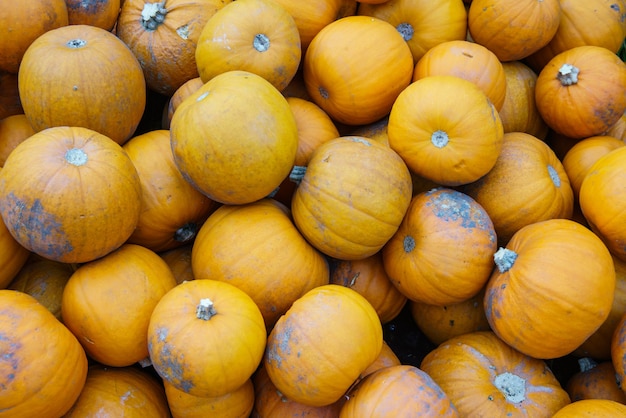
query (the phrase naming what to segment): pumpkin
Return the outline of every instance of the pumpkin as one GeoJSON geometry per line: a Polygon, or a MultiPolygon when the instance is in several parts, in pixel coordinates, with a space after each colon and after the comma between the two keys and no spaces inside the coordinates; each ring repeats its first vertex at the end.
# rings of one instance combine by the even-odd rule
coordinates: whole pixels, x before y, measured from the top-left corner
{"type": "Polygon", "coordinates": [[[7,73],[0,71],[0,120],[10,116],[18,114],[23,114],[23,110],[19,96],[18,85],[18,77],[16,73],[7,73]]]}
{"type": "Polygon", "coordinates": [[[163,381],[168,404],[170,410],[173,418],[202,418],[206,417],[223,418],[249,418],[253,408],[254,402],[254,387],[251,379],[249,379],[242,385],[233,391],[221,396],[215,397],[201,397],[188,394],[183,391],[178,389],[167,381],[163,381]]]}
{"type": "Polygon", "coordinates": [[[535,98],[538,110],[542,118],[552,130],[571,138],[583,138],[602,134],[618,121],[626,109],[626,96],[622,93],[626,88],[626,64],[615,54],[606,48],[595,46],[579,46],[560,53],[551,59],[539,73],[535,88],[535,98]]]}
{"type": "Polygon", "coordinates": [[[0,294],[0,327],[2,331],[0,341],[0,351],[2,355],[0,359],[0,417],[23,418],[36,416],[43,417],[59,417],[69,410],[78,397],[85,383],[87,372],[87,358],[83,349],[72,333],[32,296],[15,290],[1,289],[0,294]]]}
{"type": "Polygon", "coordinates": [[[187,281],[194,280],[191,262],[192,243],[188,243],[170,250],[159,253],[159,254],[168,265],[172,271],[176,280],[177,284],[187,281]]]}
{"type": "Polygon", "coordinates": [[[360,136],[365,137],[371,140],[377,141],[388,145],[388,137],[387,130],[389,118],[390,117],[386,116],[381,119],[377,121],[368,124],[356,126],[349,130],[348,136],[360,136]]]}
{"type": "Polygon", "coordinates": [[[263,364],[271,380],[278,390],[287,398],[307,405],[318,406],[329,405],[338,401],[359,376],[379,355],[382,345],[382,327],[375,310],[365,298],[355,291],[341,285],[327,284],[311,290],[294,302],[287,312],[280,318],[269,334],[263,364]],[[332,324],[328,323],[329,318],[333,319],[332,324]],[[311,342],[324,342],[319,345],[311,342]]]}
{"type": "Polygon", "coordinates": [[[193,187],[181,174],[176,165],[172,154],[169,130],[154,130],[134,137],[122,146],[137,169],[142,188],[141,211],[136,228],[128,239],[129,243],[139,244],[156,252],[168,250],[192,242],[201,225],[217,205],[213,201],[193,187]]]}
{"type": "Polygon", "coordinates": [[[499,249],[493,257],[497,266],[487,284],[484,305],[487,318],[492,329],[501,339],[522,353],[541,359],[552,359],[571,353],[602,325],[610,313],[615,291],[615,269],[611,255],[598,236],[577,222],[565,219],[551,219],[530,224],[516,232],[506,246],[499,249]]]}
{"type": "Polygon", "coordinates": [[[267,329],[271,328],[279,317],[284,314],[294,301],[311,289],[329,282],[329,269],[326,259],[302,237],[291,219],[288,208],[272,199],[264,199],[244,205],[223,205],[212,214],[201,228],[193,245],[191,259],[193,275],[195,279],[208,279],[226,282],[239,288],[252,298],[262,313],[267,329]]]}
{"type": "Polygon", "coordinates": [[[503,127],[505,133],[512,132],[524,132],[543,140],[547,137],[548,131],[548,127],[539,114],[535,100],[535,86],[538,75],[527,65],[521,61],[510,61],[502,63],[506,81],[506,93],[503,104],[499,112],[503,127]]]}
{"type": "Polygon", "coordinates": [[[556,33],[560,22],[560,7],[559,0],[545,0],[541,1],[529,0],[500,0],[496,2],[485,0],[475,0],[470,4],[468,14],[468,29],[472,39],[492,51],[503,62],[523,59],[546,45],[556,33]]]}
{"type": "Polygon", "coordinates": [[[162,129],[170,129],[171,120],[175,111],[182,102],[190,95],[199,89],[204,84],[199,76],[186,81],[178,88],[176,90],[167,101],[167,109],[164,109],[165,115],[162,122],[162,129]]]}
{"type": "Polygon", "coordinates": [[[494,227],[486,211],[472,198],[461,192],[446,188],[437,188],[428,192],[424,192],[414,196],[399,229],[383,248],[382,255],[385,270],[394,285],[410,300],[439,306],[461,302],[477,294],[487,281],[493,268],[493,256],[497,248],[497,240],[494,227]]]}
{"type": "Polygon", "coordinates": [[[155,371],[166,381],[177,389],[194,396],[207,397],[219,397],[236,390],[250,378],[261,362],[265,346],[267,333],[261,312],[252,299],[243,291],[228,283],[215,280],[195,280],[179,284],[163,296],[154,309],[150,320],[147,334],[150,359],[155,371]]]}
{"type": "Polygon", "coordinates": [[[616,123],[609,128],[605,133],[605,135],[614,137],[623,141],[626,140],[626,111],[616,123]]]}
{"type": "Polygon", "coordinates": [[[394,102],[400,93],[411,81],[413,66],[413,59],[410,49],[400,34],[390,23],[374,17],[362,16],[348,16],[330,23],[321,30],[310,43],[303,61],[303,75],[307,91],[313,101],[329,114],[332,119],[348,125],[358,125],[370,123],[380,119],[389,113],[394,102]]]}
{"type": "Polygon", "coordinates": [[[391,281],[384,268],[383,260],[381,250],[373,255],[360,260],[336,260],[332,268],[330,276],[330,283],[342,285],[350,288],[356,291],[366,298],[376,310],[381,322],[385,324],[397,317],[404,307],[407,301],[406,296],[399,291],[391,281]]]}
{"type": "MultiPolygon", "coordinates": [[[[19,272],[27,261],[30,254],[30,251],[23,246],[14,238],[4,222],[0,218],[0,289],[6,288],[19,272]]],[[[0,169],[1,174],[3,170],[0,169]]]]}
{"type": "Polygon", "coordinates": [[[465,39],[467,31],[467,12],[462,3],[457,0],[448,0],[436,2],[425,0],[387,0],[383,2],[360,2],[358,10],[359,15],[373,16],[386,21],[393,25],[407,43],[410,49],[415,63],[419,60],[427,51],[439,44],[448,41],[465,39]]]}
{"type": "Polygon", "coordinates": [[[301,233],[313,246],[328,256],[345,260],[363,259],[378,252],[397,230],[411,201],[412,189],[410,173],[399,155],[386,145],[360,137],[337,137],[318,146],[312,155],[305,172],[293,196],[291,208],[294,222],[301,233]]]}
{"type": "Polygon", "coordinates": [[[544,361],[523,354],[506,344],[491,331],[481,331],[460,335],[452,338],[432,350],[422,360],[419,367],[431,377],[447,395],[458,410],[460,416],[470,416],[477,413],[485,417],[522,416],[549,417],[560,408],[570,403],[569,397],[555,376],[544,361]]]}
{"type": "Polygon", "coordinates": [[[573,402],[584,399],[607,399],[626,404],[626,394],[618,384],[615,368],[610,360],[599,363],[588,357],[578,358],[579,369],[566,381],[566,389],[570,397],[573,402]]]}
{"type": "Polygon", "coordinates": [[[623,313],[616,325],[611,338],[611,360],[616,372],[618,383],[622,389],[624,383],[626,380],[626,314],[623,313]]]}
{"type": "Polygon", "coordinates": [[[65,0],[42,0],[21,4],[3,3],[4,12],[0,18],[0,25],[3,29],[3,35],[0,41],[0,72],[17,73],[25,52],[32,43],[41,35],[48,31],[68,25],[68,12],[65,0]]]}
{"type": "Polygon", "coordinates": [[[67,5],[68,21],[70,25],[83,24],[96,26],[109,31],[113,29],[117,22],[120,11],[121,4],[121,0],[65,0],[67,5]]]}
{"type": "Polygon", "coordinates": [[[393,366],[399,365],[402,363],[391,347],[383,339],[383,342],[380,353],[377,357],[360,375],[355,384],[362,379],[378,370],[388,367],[393,366]]]}
{"type": "Polygon", "coordinates": [[[450,417],[456,417],[460,416],[450,399],[431,377],[423,371],[413,365],[397,365],[381,369],[367,376],[348,392],[346,401],[340,411],[339,418],[354,418],[392,416],[450,417]]]}
{"type": "Polygon", "coordinates": [[[492,169],[484,176],[460,189],[479,203],[487,212],[494,225],[499,244],[503,246],[510,240],[513,234],[523,226],[539,221],[556,218],[571,218],[573,211],[574,201],[573,192],[566,173],[561,162],[550,147],[544,142],[532,135],[520,132],[504,133],[502,149],[492,169]]]}
{"type": "Polygon", "coordinates": [[[447,186],[455,186],[475,181],[489,172],[496,162],[502,146],[503,128],[498,113],[483,91],[473,82],[451,75],[433,75],[414,82],[403,91],[393,105],[389,118],[388,130],[389,146],[401,156],[410,170],[420,176],[439,184],[447,186]]]}
{"type": "Polygon", "coordinates": [[[0,120],[0,168],[4,165],[7,157],[14,148],[21,142],[35,133],[35,132],[24,114],[15,114],[0,120]]]}
{"type": "Polygon", "coordinates": [[[198,73],[204,83],[219,74],[233,70],[249,71],[264,78],[280,91],[286,87],[294,76],[299,66],[302,53],[298,28],[292,16],[280,5],[268,0],[241,0],[227,4],[212,16],[201,31],[195,53],[198,73]]]}
{"type": "Polygon", "coordinates": [[[244,71],[229,71],[212,78],[193,94],[186,98],[174,114],[170,128],[171,144],[175,163],[185,179],[214,201],[227,204],[240,204],[252,202],[267,196],[276,189],[291,171],[297,150],[298,134],[295,119],[287,101],[274,86],[260,76],[244,71]]]}
{"type": "Polygon", "coordinates": [[[201,33],[208,20],[231,0],[166,0],[158,1],[136,0],[125,0],[120,11],[116,29],[117,36],[127,45],[139,61],[149,89],[165,96],[171,96],[184,82],[199,76],[198,72],[195,53],[201,33]]]}
{"type": "Polygon", "coordinates": [[[76,126],[88,128],[98,132],[121,144],[133,135],[142,117],[146,104],[146,89],[144,76],[137,58],[119,38],[104,29],[88,25],[70,25],[49,31],[33,42],[24,55],[18,75],[18,87],[24,113],[35,131],[57,126],[76,126]]]}
{"type": "Polygon", "coordinates": [[[552,415],[552,418],[578,418],[582,417],[611,418],[618,416],[624,416],[626,413],[626,405],[620,403],[612,400],[600,399],[587,399],[574,402],[565,406],[552,415]]]}
{"type": "Polygon", "coordinates": [[[152,311],[163,295],[176,285],[175,279],[168,265],[154,252],[144,247],[132,244],[125,245],[101,258],[81,265],[71,276],[66,284],[63,292],[61,310],[63,321],[79,340],[89,357],[104,365],[116,367],[129,366],[148,357],[147,338],[146,334],[152,311]]]}
{"type": "Polygon", "coordinates": [[[507,80],[503,65],[494,53],[482,45],[465,40],[452,40],[437,44],[424,53],[415,65],[413,75],[413,82],[428,76],[439,75],[449,75],[456,76],[475,83],[486,95],[498,111],[502,108],[507,92],[507,80]]]}
{"type": "Polygon", "coordinates": [[[29,250],[49,259],[69,263],[83,263],[103,256],[122,245],[132,233],[137,224],[141,207],[141,187],[137,172],[131,160],[119,145],[109,138],[90,129],[77,127],[53,127],[37,133],[18,145],[7,159],[0,173],[0,213],[9,231],[19,243],[29,250]]]}

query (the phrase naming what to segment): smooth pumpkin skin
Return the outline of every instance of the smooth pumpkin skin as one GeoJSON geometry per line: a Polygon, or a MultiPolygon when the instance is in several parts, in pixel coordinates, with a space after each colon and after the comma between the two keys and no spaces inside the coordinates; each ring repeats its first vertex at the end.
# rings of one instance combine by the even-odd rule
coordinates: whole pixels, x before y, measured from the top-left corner
{"type": "Polygon", "coordinates": [[[18,75],[18,88],[24,112],[36,132],[53,126],[80,126],[94,130],[122,144],[133,135],[143,115],[146,104],[146,85],[140,63],[128,47],[118,37],[103,29],[88,25],[69,25],[46,32],[31,44],[23,58],[18,75]]]}
{"type": "Polygon", "coordinates": [[[578,359],[580,369],[573,374],[567,381],[565,387],[573,402],[584,399],[607,399],[626,404],[626,394],[622,389],[618,383],[618,379],[615,368],[610,360],[601,361],[599,363],[590,358],[587,357],[578,359]]]}
{"type": "Polygon", "coordinates": [[[167,110],[164,109],[164,115],[161,128],[170,130],[171,121],[174,113],[180,104],[190,95],[199,89],[204,83],[199,76],[188,80],[184,83],[172,94],[167,103],[167,110]]]}
{"type": "Polygon", "coordinates": [[[279,319],[269,335],[263,363],[271,380],[279,391],[287,398],[307,405],[318,406],[329,405],[339,400],[360,375],[379,355],[382,345],[382,327],[375,310],[367,300],[355,291],[346,287],[334,284],[328,284],[313,289],[294,302],[288,311],[279,319]],[[327,324],[332,317],[332,325],[327,324]],[[324,344],[314,344],[315,340],[324,344]]]}
{"type": "Polygon", "coordinates": [[[153,311],[148,328],[148,346],[151,362],[158,374],[178,389],[193,396],[210,397],[222,396],[240,387],[250,378],[261,362],[266,342],[267,334],[262,314],[252,299],[243,291],[228,283],[215,280],[194,280],[179,284],[163,296],[153,311]],[[216,315],[211,314],[209,306],[211,301],[216,315]]]}
{"type": "Polygon", "coordinates": [[[52,418],[59,417],[69,410],[78,397],[85,383],[88,363],[84,350],[72,333],[32,296],[15,290],[1,289],[0,294],[0,349],[3,354],[0,360],[0,384],[3,389],[0,393],[0,418],[27,418],[35,416],[52,418]]]}
{"type": "Polygon", "coordinates": [[[263,315],[267,329],[271,328],[281,315],[285,313],[292,303],[311,289],[329,283],[329,269],[326,258],[302,237],[291,219],[289,210],[277,201],[268,198],[244,205],[223,205],[212,214],[201,228],[193,245],[191,257],[193,276],[197,279],[208,279],[226,282],[239,288],[253,299],[263,315]]]}
{"type": "Polygon", "coordinates": [[[270,82],[255,74],[244,71],[230,71],[214,77],[182,102],[172,118],[170,133],[174,161],[185,179],[214,201],[226,204],[240,204],[252,202],[270,195],[291,171],[297,150],[298,134],[295,119],[285,98],[270,82]]]}
{"type": "Polygon", "coordinates": [[[420,364],[420,369],[427,373],[447,394],[462,416],[494,417],[515,416],[551,417],[553,413],[570,402],[569,396],[544,361],[523,354],[507,345],[491,331],[481,331],[461,335],[450,339],[428,353],[420,364]]]}
{"type": "Polygon", "coordinates": [[[99,27],[106,30],[111,31],[114,27],[117,21],[120,11],[122,0],[65,0],[68,12],[68,20],[69,24],[85,24],[99,27]]]}
{"type": "Polygon", "coordinates": [[[623,141],[626,140],[626,111],[615,124],[608,129],[605,133],[605,135],[614,137],[623,141]]]}
{"type": "Polygon", "coordinates": [[[35,133],[35,132],[24,114],[19,114],[15,115],[12,115],[0,120],[0,167],[3,166],[9,153],[21,142],[35,133]]]}
{"type": "Polygon", "coordinates": [[[449,186],[457,186],[475,181],[486,174],[495,164],[502,147],[503,129],[498,112],[482,90],[473,82],[451,75],[434,75],[417,80],[400,93],[391,110],[388,127],[389,146],[399,154],[413,173],[439,184],[449,186]]]}
{"type": "Polygon", "coordinates": [[[552,415],[553,418],[581,418],[585,417],[604,418],[613,418],[617,416],[624,416],[626,413],[626,405],[620,403],[615,401],[603,399],[588,399],[577,401],[565,406],[552,415]]]}
{"type": "Polygon", "coordinates": [[[173,418],[202,418],[206,417],[225,418],[249,418],[253,408],[254,402],[254,386],[250,378],[242,385],[233,391],[221,396],[215,397],[200,397],[191,395],[178,389],[167,381],[163,381],[167,402],[173,418]]]}
{"type": "Polygon", "coordinates": [[[178,284],[182,283],[184,281],[194,280],[191,262],[192,243],[189,243],[182,246],[166,251],[158,253],[159,255],[169,266],[178,284]]]}
{"type": "Polygon", "coordinates": [[[141,205],[141,185],[134,165],[122,148],[111,139],[90,129],[77,127],[53,127],[37,133],[18,145],[10,155],[0,173],[0,212],[8,229],[18,242],[31,251],[52,260],[70,263],[84,263],[103,256],[121,246],[132,233],[138,221],[141,205]]]}
{"type": "Polygon", "coordinates": [[[399,226],[411,200],[412,190],[411,176],[400,156],[386,145],[360,137],[345,136],[328,141],[316,148],[310,160],[303,177],[293,195],[291,206],[294,222],[302,234],[310,243],[324,254],[338,259],[349,260],[363,259],[378,252],[393,235],[399,226]]]}
{"type": "Polygon", "coordinates": [[[484,305],[487,318],[493,331],[508,344],[523,353],[537,358],[548,359],[560,357],[572,352],[602,325],[610,313],[615,291],[615,269],[611,255],[598,236],[577,222],[565,219],[552,219],[527,225],[514,234],[504,250],[499,250],[494,257],[497,266],[487,284],[484,305]]]}
{"type": "Polygon", "coordinates": [[[154,252],[144,247],[133,244],[124,244],[120,248],[101,258],[81,265],[70,277],[63,291],[61,310],[64,323],[77,337],[90,357],[102,364],[114,367],[129,366],[148,357],[147,338],[146,334],[152,311],[163,295],[176,286],[176,281],[168,265],[154,252]]]}
{"type": "Polygon", "coordinates": [[[7,287],[26,263],[31,252],[15,240],[3,221],[0,221],[0,289],[3,289],[7,287]]]}
{"type": "Polygon", "coordinates": [[[450,399],[430,376],[415,366],[407,365],[397,365],[381,369],[367,376],[348,392],[348,398],[341,410],[338,418],[355,418],[395,416],[450,417],[456,417],[460,416],[450,399]]]}

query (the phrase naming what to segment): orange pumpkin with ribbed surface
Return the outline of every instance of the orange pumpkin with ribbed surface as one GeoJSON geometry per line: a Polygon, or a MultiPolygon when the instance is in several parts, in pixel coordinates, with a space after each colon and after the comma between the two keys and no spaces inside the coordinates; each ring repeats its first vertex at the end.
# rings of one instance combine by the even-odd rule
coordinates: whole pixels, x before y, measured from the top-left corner
{"type": "Polygon", "coordinates": [[[618,384],[618,380],[614,366],[610,360],[597,362],[593,359],[588,357],[578,359],[579,369],[574,374],[570,376],[566,383],[566,389],[570,397],[573,402],[584,399],[607,399],[626,404],[626,394],[618,384]]]}
{"type": "Polygon", "coordinates": [[[224,395],[216,397],[204,397],[191,395],[177,388],[166,380],[163,381],[167,402],[173,418],[200,418],[209,417],[218,418],[248,418],[253,408],[254,402],[254,387],[251,379],[248,379],[245,383],[238,388],[224,395]]]}
{"type": "Polygon", "coordinates": [[[626,415],[626,405],[611,400],[601,399],[586,399],[573,402],[556,411],[552,418],[576,418],[583,417],[606,418],[612,418],[626,415]]]}

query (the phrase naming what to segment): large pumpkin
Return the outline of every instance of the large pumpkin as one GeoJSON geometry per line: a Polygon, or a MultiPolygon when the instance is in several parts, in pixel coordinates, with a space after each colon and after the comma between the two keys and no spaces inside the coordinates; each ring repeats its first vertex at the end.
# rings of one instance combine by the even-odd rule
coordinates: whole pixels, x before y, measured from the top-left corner
{"type": "Polygon", "coordinates": [[[24,112],[35,131],[56,126],[78,126],[95,130],[121,144],[130,138],[141,120],[146,104],[146,88],[144,76],[137,58],[119,38],[104,29],[88,25],[70,25],[46,32],[30,45],[23,58],[18,75],[19,92],[24,112]]]}
{"type": "Polygon", "coordinates": [[[396,231],[400,224],[411,200],[412,188],[410,173],[401,158],[386,145],[360,137],[340,137],[324,143],[315,150],[292,199],[292,214],[296,225],[305,238],[315,247],[325,254],[338,259],[362,259],[377,253],[396,231]]]}
{"type": "Polygon", "coordinates": [[[610,313],[615,290],[615,269],[611,255],[600,239],[591,231],[577,222],[564,219],[552,219],[527,225],[515,233],[505,248],[501,247],[494,257],[497,266],[487,284],[484,305],[489,324],[496,334],[515,349],[536,358],[549,359],[560,357],[572,352],[600,327],[610,313]]]}
{"type": "Polygon", "coordinates": [[[82,263],[101,257],[122,245],[132,233],[137,224],[141,207],[141,187],[137,172],[131,160],[119,145],[109,138],[90,129],[75,127],[54,127],[34,134],[15,148],[8,158],[0,173],[0,213],[8,229],[20,244],[43,257],[58,261],[73,263],[82,263]]]}
{"type": "Polygon", "coordinates": [[[2,289],[0,293],[0,353],[0,388],[0,418],[59,417],[69,410],[76,400],[84,386],[87,373],[87,358],[83,349],[72,333],[32,296],[18,291],[2,289]]]}

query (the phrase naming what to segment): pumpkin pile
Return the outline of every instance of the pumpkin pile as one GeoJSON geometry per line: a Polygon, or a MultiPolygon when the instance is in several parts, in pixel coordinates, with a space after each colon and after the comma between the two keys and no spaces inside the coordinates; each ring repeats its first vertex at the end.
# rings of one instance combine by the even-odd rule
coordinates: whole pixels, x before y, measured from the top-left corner
{"type": "Polygon", "coordinates": [[[143,417],[372,417],[625,416],[626,398],[626,0],[442,0],[184,0],[34,0],[15,5],[7,0],[0,19],[0,54],[0,418],[114,416],[143,417]]]}

